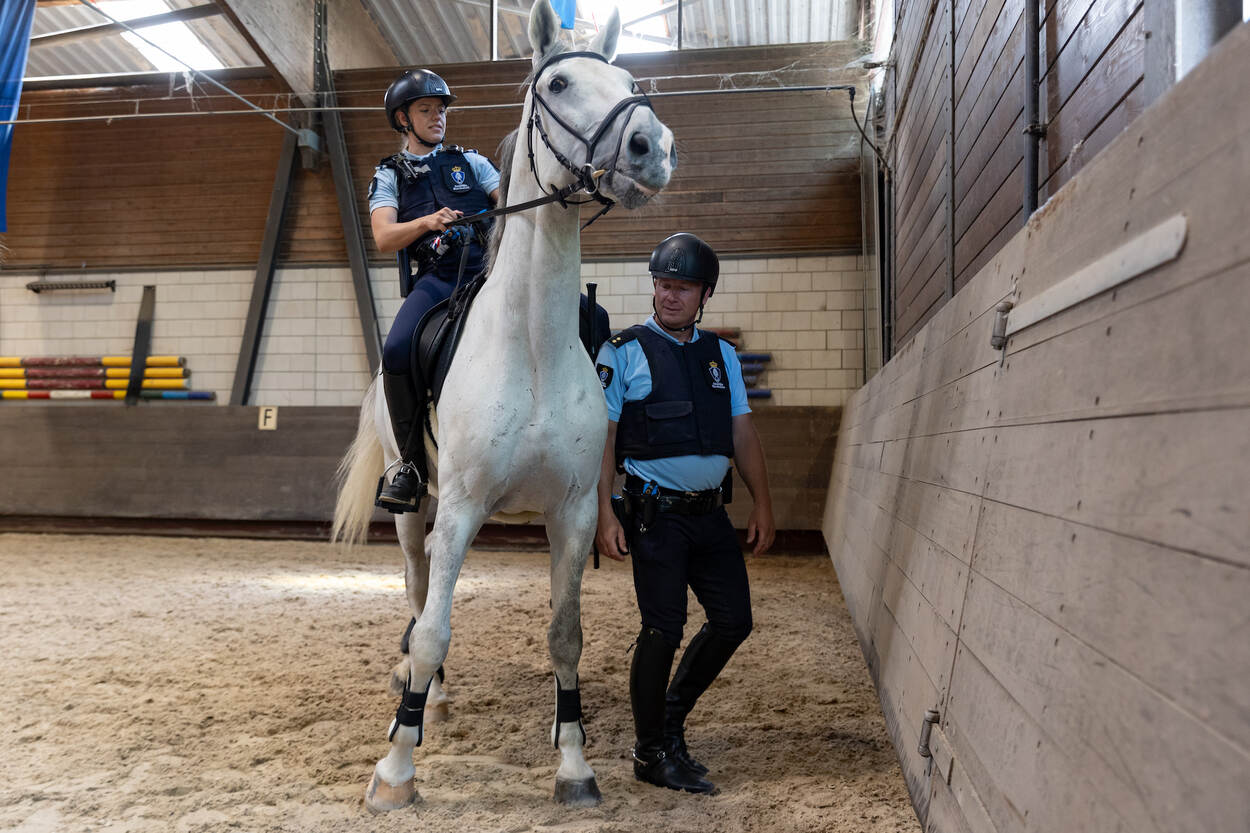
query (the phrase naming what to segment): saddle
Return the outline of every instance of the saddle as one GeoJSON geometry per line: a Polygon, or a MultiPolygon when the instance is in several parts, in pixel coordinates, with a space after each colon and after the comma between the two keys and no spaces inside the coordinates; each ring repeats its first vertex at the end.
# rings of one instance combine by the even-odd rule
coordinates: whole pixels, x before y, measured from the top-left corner
{"type": "MultiPolygon", "coordinates": [[[[462,336],[467,314],[486,278],[482,275],[430,309],[420,321],[413,337],[413,360],[410,365],[416,390],[429,392],[429,401],[437,407],[451,362],[462,336]]],[[[600,304],[595,304],[593,325],[588,297],[582,294],[579,306],[579,337],[593,364],[602,345],[611,334],[609,314],[600,304]]]]}

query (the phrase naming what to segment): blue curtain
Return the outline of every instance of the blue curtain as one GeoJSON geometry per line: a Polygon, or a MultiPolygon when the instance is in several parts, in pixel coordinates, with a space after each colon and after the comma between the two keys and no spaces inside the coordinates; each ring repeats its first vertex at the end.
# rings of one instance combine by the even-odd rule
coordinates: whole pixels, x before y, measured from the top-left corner
{"type": "Polygon", "coordinates": [[[551,0],[551,4],[554,10],[561,19],[561,28],[571,30],[575,28],[576,0],[551,0]]]}
{"type": "MultiPolygon", "coordinates": [[[[8,121],[16,118],[27,57],[35,7],[35,0],[0,0],[0,121],[8,121]]],[[[0,125],[0,232],[7,232],[6,205],[7,181],[13,125],[0,125]]]]}

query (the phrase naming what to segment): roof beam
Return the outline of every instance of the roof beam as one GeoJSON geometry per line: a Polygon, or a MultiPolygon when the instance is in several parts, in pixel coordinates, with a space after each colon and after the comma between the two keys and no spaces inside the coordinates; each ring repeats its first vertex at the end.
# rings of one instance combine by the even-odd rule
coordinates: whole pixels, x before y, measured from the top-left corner
{"type": "Polygon", "coordinates": [[[147,27],[169,23],[187,21],[221,14],[221,10],[213,2],[154,15],[127,20],[124,25],[111,22],[58,31],[31,37],[30,46],[59,46],[78,41],[95,39],[125,32],[128,28],[137,30],[147,27]]]}
{"type": "MultiPolygon", "coordinates": [[[[257,51],[308,107],[316,105],[313,54],[314,0],[216,0],[235,25],[255,46],[257,51]]],[[[329,60],[333,69],[350,69],[398,65],[396,57],[359,0],[327,0],[329,60]]]]}

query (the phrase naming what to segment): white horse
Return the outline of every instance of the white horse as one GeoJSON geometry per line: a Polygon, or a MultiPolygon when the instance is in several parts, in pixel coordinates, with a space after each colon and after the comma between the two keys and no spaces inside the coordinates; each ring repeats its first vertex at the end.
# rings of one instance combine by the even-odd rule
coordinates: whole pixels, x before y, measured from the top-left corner
{"type": "MultiPolygon", "coordinates": [[[[365,799],[374,811],[397,809],[415,802],[413,750],[422,741],[422,710],[446,700],[435,674],[449,650],[452,593],[469,544],[488,517],[544,518],[551,545],[551,620],[547,640],[556,682],[556,714],[551,738],[562,754],[554,791],[557,802],[584,806],[601,800],[593,771],[584,759],[577,676],[581,649],[580,585],[597,522],[596,490],[608,418],[599,380],[579,340],[580,241],[578,208],[560,201],[510,216],[497,230],[490,275],[470,311],[437,408],[437,450],[430,446],[431,492],[439,499],[435,523],[427,542],[424,510],[396,516],[397,533],[405,556],[407,595],[415,621],[406,660],[396,670],[403,698],[390,732],[390,752],[377,763],[365,799]]],[[[626,71],[611,65],[621,25],[616,12],[585,52],[570,52],[558,41],[559,21],[547,0],[536,0],[529,25],[534,67],[512,158],[505,160],[506,204],[515,205],[586,178],[586,165],[605,172],[599,180],[601,194],[633,209],[667,185],[675,161],[672,132],[658,120],[626,71]]],[[[373,512],[374,488],[386,462],[399,458],[382,390],[375,380],[366,395],[357,435],[342,464],[343,482],[335,512],[334,538],[362,540],[373,512]]]]}

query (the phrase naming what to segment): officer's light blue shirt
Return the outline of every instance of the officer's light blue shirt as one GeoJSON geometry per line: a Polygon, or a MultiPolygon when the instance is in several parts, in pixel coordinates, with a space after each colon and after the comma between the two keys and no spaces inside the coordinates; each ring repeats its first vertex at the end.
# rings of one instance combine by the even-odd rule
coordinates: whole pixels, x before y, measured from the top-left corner
{"type": "MultiPolygon", "coordinates": [[[[399,208],[396,172],[392,168],[379,166],[375,169],[375,173],[369,189],[369,209],[370,213],[380,207],[399,208]]],[[[500,174],[485,157],[472,150],[464,150],[464,155],[481,189],[488,195],[499,186],[500,174]]],[[[402,153],[405,158],[417,165],[442,151],[444,146],[440,143],[430,154],[418,156],[404,149],[402,153]]]]}
{"type": "MultiPolygon", "coordinates": [[[[721,455],[686,455],[652,460],[625,459],[624,467],[627,472],[670,489],[699,491],[720,486],[730,463],[729,458],[721,455]]],[[[597,363],[612,369],[611,379],[604,390],[610,421],[619,422],[624,402],[642,400],[651,393],[652,387],[649,364],[639,342],[635,339],[618,348],[605,341],[598,356],[597,363]]],[[[720,348],[729,383],[731,416],[750,413],[740,362],[732,346],[721,340],[720,348]]],[[[651,315],[644,325],[675,343],[681,343],[661,328],[651,315]]],[[[705,334],[695,328],[690,342],[703,337],[715,338],[715,334],[705,334]]]]}

